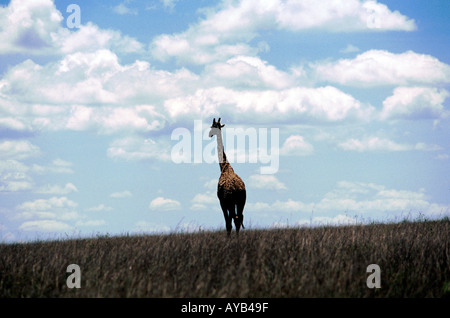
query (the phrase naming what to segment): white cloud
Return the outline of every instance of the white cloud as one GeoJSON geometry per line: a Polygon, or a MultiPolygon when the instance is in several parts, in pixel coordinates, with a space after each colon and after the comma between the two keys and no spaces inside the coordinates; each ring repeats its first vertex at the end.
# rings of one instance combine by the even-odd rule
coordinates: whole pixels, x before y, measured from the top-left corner
{"type": "Polygon", "coordinates": [[[354,225],[358,223],[358,222],[357,218],[356,218],[341,214],[339,214],[333,217],[320,216],[314,217],[312,219],[312,225],[319,226],[323,225],[328,226],[354,225]]]}
{"type": "Polygon", "coordinates": [[[143,45],[135,39],[123,34],[122,36],[121,32],[113,30],[104,30],[89,21],[86,25],[82,25],[75,31],[71,31],[64,29],[53,36],[55,42],[59,45],[58,49],[64,54],[69,54],[79,52],[93,52],[105,49],[124,54],[129,53],[143,53],[144,49],[143,45]]]}
{"type": "Polygon", "coordinates": [[[376,137],[370,137],[362,140],[356,139],[357,138],[352,138],[344,142],[343,142],[338,145],[341,149],[361,152],[368,151],[404,151],[411,150],[411,146],[403,144],[399,144],[388,139],[376,137]]]}
{"type": "Polygon", "coordinates": [[[160,0],[160,2],[162,2],[164,7],[166,8],[173,9],[178,1],[179,0],[160,0]]]}
{"type": "Polygon", "coordinates": [[[249,186],[255,188],[259,189],[274,190],[286,190],[287,188],[285,184],[277,179],[276,176],[272,175],[261,175],[257,174],[255,175],[251,175],[249,178],[249,186]]]}
{"type": "Polygon", "coordinates": [[[214,204],[218,202],[217,194],[212,191],[208,191],[205,193],[200,193],[194,196],[194,197],[192,200],[193,203],[206,204],[214,204]]]}
{"type": "Polygon", "coordinates": [[[171,160],[170,151],[170,145],[165,140],[151,139],[150,138],[146,139],[134,136],[118,139],[113,141],[107,151],[107,155],[112,158],[118,158],[128,160],[153,160],[155,159],[165,161],[171,160]]]}
{"type": "Polygon", "coordinates": [[[400,221],[406,217],[416,218],[422,215],[428,218],[438,218],[450,215],[450,206],[429,201],[424,188],[417,191],[389,189],[384,186],[371,183],[342,181],[337,183],[336,187],[331,191],[327,193],[319,200],[315,202],[306,203],[290,199],[286,201],[277,200],[273,203],[259,202],[251,202],[246,205],[246,210],[250,215],[254,212],[260,213],[265,211],[273,213],[275,211],[279,212],[300,213],[298,214],[292,214],[292,217],[300,216],[299,222],[309,224],[310,220],[306,221],[302,215],[314,213],[313,222],[334,223],[341,221],[346,222],[350,222],[356,221],[356,216],[362,219],[368,214],[384,218],[379,221],[400,221]],[[355,218],[349,217],[340,213],[336,216],[328,216],[332,213],[334,213],[345,210],[347,214],[355,215],[355,218]]]}
{"type": "Polygon", "coordinates": [[[125,198],[132,197],[132,193],[130,191],[126,190],[125,191],[119,192],[115,192],[110,194],[110,197],[113,198],[125,198]]]}
{"type": "Polygon", "coordinates": [[[394,94],[383,101],[383,108],[380,117],[384,119],[434,119],[445,118],[450,116],[450,112],[446,110],[443,104],[444,102],[450,95],[448,91],[444,89],[431,88],[427,87],[399,87],[394,90],[394,94]]]}
{"type": "Polygon", "coordinates": [[[298,135],[290,135],[285,141],[281,149],[280,150],[280,155],[284,155],[289,156],[289,155],[296,156],[303,156],[310,155],[312,154],[314,150],[313,146],[309,143],[305,141],[303,137],[298,135]]]}
{"type": "Polygon", "coordinates": [[[384,211],[390,217],[399,218],[405,213],[418,216],[419,212],[428,217],[441,217],[450,214],[450,206],[429,202],[424,189],[419,189],[419,191],[388,189],[384,186],[369,183],[371,184],[356,182],[342,182],[337,184],[336,188],[325,196],[315,207],[319,210],[336,210],[347,211],[363,215],[369,212],[379,212],[384,211]]]}
{"type": "Polygon", "coordinates": [[[113,133],[132,130],[140,132],[146,132],[158,130],[164,127],[164,117],[155,111],[155,107],[143,105],[138,106],[125,108],[126,107],[106,108],[103,112],[103,117],[101,114],[95,115],[94,120],[98,121],[100,126],[99,131],[107,133],[113,133]]]}
{"type": "MultiPolygon", "coordinates": [[[[194,196],[195,197],[191,200],[192,204],[190,208],[192,210],[204,210],[208,208],[208,206],[214,205],[218,205],[218,200],[217,195],[215,191],[207,191],[204,193],[200,193],[194,196]]],[[[217,187],[217,180],[216,181],[216,186],[214,187],[217,187]]]]}
{"type": "MultiPolygon", "coordinates": [[[[360,223],[356,217],[351,217],[347,215],[339,214],[335,216],[313,216],[309,219],[302,219],[295,222],[294,226],[308,227],[325,226],[338,226],[355,225],[360,223]]],[[[289,224],[278,222],[274,225],[281,228],[285,227],[289,227],[289,224]]]]}
{"type": "Polygon", "coordinates": [[[68,167],[72,166],[72,163],[59,158],[55,159],[52,162],[53,165],[59,167],[68,167]]]}
{"type": "Polygon", "coordinates": [[[96,206],[91,207],[86,209],[86,211],[92,212],[109,211],[113,210],[113,208],[105,205],[103,203],[96,206]]]}
{"type": "Polygon", "coordinates": [[[318,3],[313,0],[307,0],[303,1],[288,1],[279,7],[279,12],[277,18],[281,27],[293,30],[301,30],[313,28],[324,29],[331,32],[366,31],[400,30],[405,31],[411,31],[416,29],[414,20],[410,19],[396,11],[392,12],[387,6],[376,1],[364,1],[352,0],[336,1],[328,0],[318,3]]]}
{"type": "Polygon", "coordinates": [[[254,120],[264,114],[270,116],[272,122],[282,121],[309,122],[336,122],[348,120],[369,120],[372,115],[374,108],[370,106],[364,105],[350,95],[346,94],[334,87],[328,86],[319,88],[298,87],[277,91],[273,90],[255,91],[237,91],[222,87],[216,87],[208,89],[198,89],[195,94],[166,100],[164,106],[169,115],[173,118],[181,116],[212,116],[218,113],[225,114],[230,118],[254,120]]]}
{"type": "Polygon", "coordinates": [[[341,53],[352,53],[359,52],[360,50],[359,48],[351,44],[348,44],[347,46],[339,51],[341,53]]]}
{"type": "MultiPolygon", "coordinates": [[[[95,51],[101,49],[110,49],[120,53],[139,52],[143,53],[143,45],[136,40],[128,36],[123,36],[120,32],[112,30],[102,30],[90,22],[85,25],[81,25],[74,30],[69,30],[63,27],[61,23],[63,19],[62,15],[56,8],[53,1],[47,0],[24,1],[16,0],[12,0],[8,6],[0,8],[0,54],[10,54],[19,53],[28,55],[33,54],[37,54],[54,55],[72,53],[78,51],[95,51]]],[[[134,13],[133,10],[124,11],[128,8],[119,5],[117,10],[123,13],[134,13]]]]}
{"type": "Polygon", "coordinates": [[[171,35],[165,34],[155,37],[150,46],[150,50],[154,57],[165,60],[173,56],[182,62],[197,64],[204,64],[227,59],[231,56],[242,55],[254,55],[258,49],[249,47],[247,43],[257,36],[259,32],[268,29],[276,29],[294,31],[298,31],[310,29],[320,29],[332,32],[365,31],[399,30],[410,31],[416,28],[414,21],[397,12],[390,11],[388,7],[375,1],[367,1],[363,2],[356,0],[335,1],[329,0],[319,2],[306,0],[302,1],[292,1],[272,0],[263,2],[255,0],[245,0],[233,2],[227,1],[222,2],[216,7],[202,10],[207,15],[197,23],[190,26],[186,31],[171,35]]]}
{"type": "Polygon", "coordinates": [[[54,220],[36,220],[34,221],[27,221],[20,225],[18,229],[25,231],[50,232],[56,232],[69,231],[73,229],[73,227],[63,222],[54,220]]]}
{"type": "Polygon", "coordinates": [[[113,7],[113,11],[118,14],[121,15],[137,15],[138,13],[137,9],[131,9],[128,7],[127,7],[125,3],[121,3],[116,6],[113,7]]]}
{"type": "MultiPolygon", "coordinates": [[[[60,159],[56,159],[50,164],[46,166],[42,166],[35,164],[30,166],[16,160],[10,159],[6,160],[0,160],[0,192],[31,191],[35,193],[62,195],[78,191],[76,187],[71,183],[67,183],[64,187],[57,185],[50,185],[37,187],[32,177],[33,174],[60,173],[73,173],[72,169],[69,168],[70,163],[64,161],[60,159]]],[[[22,151],[19,156],[23,155],[22,151]]],[[[26,146],[24,149],[28,149],[26,146]]]]}
{"type": "MultiPolygon", "coordinates": [[[[254,55],[258,53],[258,49],[253,48],[244,43],[216,45],[208,44],[201,45],[202,42],[210,42],[215,44],[219,41],[213,35],[200,37],[197,39],[188,39],[184,37],[190,37],[190,34],[182,35],[164,35],[156,36],[150,46],[150,52],[153,57],[164,62],[169,60],[171,57],[175,57],[182,63],[201,65],[217,61],[223,61],[238,55],[254,55]]],[[[192,35],[192,37],[196,37],[196,35],[192,35]]]]}
{"type": "Polygon", "coordinates": [[[35,218],[41,219],[64,220],[70,220],[79,219],[80,216],[75,210],[78,205],[77,203],[71,200],[66,197],[52,197],[48,199],[38,199],[34,201],[28,201],[21,204],[16,207],[16,210],[21,211],[17,215],[18,218],[30,219],[35,218]]]}
{"type": "Polygon", "coordinates": [[[34,173],[41,174],[52,173],[67,174],[71,174],[75,171],[71,168],[72,164],[73,163],[58,158],[54,160],[51,163],[44,166],[35,164],[32,165],[31,169],[34,173]]]}
{"type": "Polygon", "coordinates": [[[381,50],[371,50],[360,54],[353,59],[342,59],[335,62],[321,63],[310,64],[319,79],[334,82],[341,84],[358,86],[365,85],[406,85],[412,83],[425,83],[429,84],[438,83],[446,83],[450,82],[450,66],[429,55],[419,54],[412,51],[408,51],[404,53],[397,54],[381,50]]]}
{"type": "Polygon", "coordinates": [[[0,151],[2,159],[19,159],[17,160],[25,159],[39,155],[40,151],[39,147],[34,145],[28,141],[24,140],[6,140],[0,143],[0,151]]]}
{"type": "Polygon", "coordinates": [[[444,160],[442,161],[450,159],[450,156],[447,154],[440,154],[436,156],[436,159],[440,160],[444,160]]]}
{"type": "Polygon", "coordinates": [[[149,208],[152,210],[157,211],[168,211],[177,210],[181,209],[181,205],[178,201],[171,199],[160,197],[158,197],[151,201],[149,208]]]}
{"type": "Polygon", "coordinates": [[[75,185],[71,183],[67,183],[64,187],[62,187],[58,185],[48,185],[40,188],[36,190],[36,193],[46,194],[59,195],[65,195],[74,192],[78,192],[78,190],[75,185]]]}
{"type": "Polygon", "coordinates": [[[0,7],[0,54],[23,53],[37,53],[50,52],[54,44],[51,36],[61,29],[60,24],[63,18],[61,14],[56,8],[52,0],[23,1],[19,0],[12,0],[7,7],[0,7]]]}
{"type": "Polygon", "coordinates": [[[382,152],[403,151],[419,150],[420,151],[435,151],[443,149],[440,146],[432,144],[426,144],[422,142],[419,142],[414,145],[408,144],[400,144],[393,141],[385,138],[373,137],[365,137],[367,138],[360,139],[352,138],[344,142],[338,144],[338,147],[344,150],[351,151],[365,152],[366,151],[382,152]]]}
{"type": "Polygon", "coordinates": [[[211,189],[217,189],[218,182],[218,178],[213,178],[215,179],[210,179],[209,181],[205,182],[203,186],[206,188],[211,189]]]}
{"type": "Polygon", "coordinates": [[[74,208],[78,205],[75,202],[70,200],[65,197],[53,197],[49,199],[39,199],[34,201],[30,201],[20,204],[18,207],[19,210],[32,211],[39,211],[52,210],[52,208],[74,208]]]}
{"type": "Polygon", "coordinates": [[[43,66],[28,60],[9,69],[0,81],[0,102],[0,110],[2,119],[0,123],[4,127],[25,130],[48,130],[52,131],[67,130],[92,130],[107,134],[127,131],[140,132],[147,132],[162,129],[167,121],[161,104],[164,99],[183,95],[198,84],[199,77],[185,69],[170,72],[151,69],[149,63],[137,60],[129,65],[121,65],[117,55],[106,49],[90,53],[78,53],[70,54],[57,62],[51,62],[43,66]]]}
{"type": "Polygon", "coordinates": [[[33,181],[29,174],[30,168],[24,164],[16,160],[8,159],[10,160],[0,160],[0,192],[11,192],[29,190],[33,189],[33,181]]]}
{"type": "Polygon", "coordinates": [[[224,62],[218,62],[206,66],[203,76],[205,82],[217,85],[219,86],[223,84],[240,89],[247,88],[272,89],[279,89],[286,88],[294,84],[294,76],[279,70],[275,67],[257,57],[245,56],[236,56],[224,62]]]}
{"type": "Polygon", "coordinates": [[[138,221],[135,226],[135,231],[139,233],[167,233],[170,231],[170,227],[166,226],[167,225],[160,224],[144,221],[138,221]]]}

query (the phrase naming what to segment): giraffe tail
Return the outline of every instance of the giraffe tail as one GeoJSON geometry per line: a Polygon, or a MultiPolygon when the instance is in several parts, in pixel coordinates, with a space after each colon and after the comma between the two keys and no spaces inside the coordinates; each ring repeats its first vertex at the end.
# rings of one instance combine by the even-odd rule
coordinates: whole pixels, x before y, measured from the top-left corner
{"type": "MultiPolygon", "coordinates": [[[[243,223],[243,216],[240,221],[240,225],[241,225],[244,230],[245,228],[245,227],[243,223]]],[[[238,219],[238,216],[236,216],[236,219],[238,219]]]]}

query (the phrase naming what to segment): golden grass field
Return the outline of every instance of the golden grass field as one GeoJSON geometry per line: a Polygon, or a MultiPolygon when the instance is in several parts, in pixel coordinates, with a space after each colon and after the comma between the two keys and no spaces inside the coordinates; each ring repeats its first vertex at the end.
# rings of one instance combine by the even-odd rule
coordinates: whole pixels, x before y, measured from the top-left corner
{"type": "Polygon", "coordinates": [[[122,236],[0,244],[0,297],[203,297],[269,297],[273,298],[298,297],[450,297],[450,222],[447,218],[439,221],[408,222],[351,226],[254,230],[248,229],[241,232],[238,238],[234,232],[229,239],[224,231],[206,231],[195,233],[178,233],[163,235],[122,236]],[[368,264],[379,264],[381,271],[380,277],[381,288],[368,288],[366,282],[369,275],[366,271],[368,264]],[[66,281],[70,274],[66,271],[68,264],[77,264],[80,268],[81,288],[68,288],[66,281]]]}

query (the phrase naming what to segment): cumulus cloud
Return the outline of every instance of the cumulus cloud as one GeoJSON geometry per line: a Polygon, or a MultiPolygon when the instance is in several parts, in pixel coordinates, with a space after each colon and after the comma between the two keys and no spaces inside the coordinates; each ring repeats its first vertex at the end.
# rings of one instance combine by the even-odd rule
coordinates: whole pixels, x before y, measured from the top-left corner
{"type": "Polygon", "coordinates": [[[218,86],[225,83],[229,83],[232,87],[239,88],[280,89],[290,87],[295,83],[294,79],[294,75],[278,70],[278,69],[257,57],[245,56],[236,56],[224,62],[213,63],[207,66],[203,75],[205,82],[216,84],[218,86]]]}
{"type": "Polygon", "coordinates": [[[127,7],[125,3],[121,3],[116,6],[113,7],[113,11],[118,14],[121,15],[137,15],[138,13],[139,12],[135,9],[132,9],[128,7],[127,7]]]}
{"type": "Polygon", "coordinates": [[[40,152],[40,148],[25,140],[6,140],[0,143],[0,152],[3,159],[16,159],[20,160],[28,158],[37,156],[40,152]]]}
{"type": "Polygon", "coordinates": [[[35,191],[37,192],[36,193],[44,194],[61,195],[66,195],[73,192],[78,192],[78,190],[75,185],[71,183],[67,183],[64,187],[62,187],[58,185],[48,185],[41,187],[35,191]]]}
{"type": "Polygon", "coordinates": [[[173,9],[178,1],[179,0],[160,0],[165,8],[173,9]]]}
{"type": "MultiPolygon", "coordinates": [[[[200,193],[195,195],[193,199],[191,200],[192,204],[190,208],[192,210],[202,210],[207,209],[207,207],[213,204],[217,204],[218,200],[216,192],[212,191],[207,191],[204,193],[200,193]]],[[[215,187],[217,187],[217,180],[215,180],[215,187]]]]}
{"type": "Polygon", "coordinates": [[[102,203],[100,204],[86,209],[86,211],[92,212],[109,211],[113,210],[113,208],[102,203]]]}
{"type": "Polygon", "coordinates": [[[32,221],[27,221],[23,223],[19,226],[19,229],[25,231],[48,232],[57,232],[70,231],[74,228],[73,227],[63,222],[55,220],[36,220],[32,221]]]}
{"type": "Polygon", "coordinates": [[[359,223],[357,217],[352,217],[343,214],[339,214],[335,216],[313,216],[308,219],[302,219],[298,220],[292,224],[287,223],[278,221],[273,223],[272,226],[278,228],[286,228],[292,226],[308,227],[323,226],[339,226],[354,225],[359,223]]]}
{"type": "MultiPolygon", "coordinates": [[[[47,199],[39,199],[32,201],[27,201],[20,204],[16,207],[17,214],[13,218],[21,220],[25,220],[19,227],[19,229],[25,231],[48,232],[59,232],[75,230],[75,226],[99,226],[107,223],[103,220],[90,220],[84,215],[80,215],[77,211],[78,204],[64,196],[61,197],[55,196],[47,199]]],[[[109,207],[103,205],[99,205],[90,209],[89,211],[108,211],[109,207]]],[[[70,184],[66,188],[71,188],[70,184]]]]}
{"type": "Polygon", "coordinates": [[[155,159],[165,161],[171,160],[170,150],[170,146],[166,140],[161,139],[146,139],[136,136],[132,136],[124,138],[118,139],[113,141],[107,151],[107,155],[112,158],[118,158],[128,160],[150,160],[155,159]]]}
{"type": "Polygon", "coordinates": [[[48,199],[38,199],[34,201],[28,201],[18,205],[16,209],[20,211],[17,215],[18,218],[30,219],[34,218],[43,219],[72,220],[79,218],[79,214],[75,210],[79,204],[71,200],[66,197],[52,197],[48,199]]]}
{"type": "Polygon", "coordinates": [[[280,155],[293,156],[303,156],[310,155],[314,152],[314,147],[309,143],[305,141],[303,137],[298,135],[290,135],[285,141],[283,145],[280,150],[280,155]]]}
{"type": "Polygon", "coordinates": [[[113,198],[125,198],[132,197],[132,193],[130,191],[126,190],[125,191],[119,192],[115,192],[110,194],[110,197],[113,198]]]}
{"type": "Polygon", "coordinates": [[[129,65],[121,65],[116,54],[108,50],[101,50],[93,53],[79,53],[69,54],[59,61],[41,66],[29,60],[15,66],[8,70],[0,82],[0,128],[15,128],[21,130],[93,130],[102,133],[112,133],[124,131],[145,132],[162,129],[166,121],[161,102],[169,97],[183,95],[198,82],[198,76],[185,69],[170,72],[151,69],[148,63],[137,60],[129,65]]]}
{"type": "Polygon", "coordinates": [[[0,192],[13,192],[18,191],[31,190],[34,186],[33,181],[29,174],[30,168],[26,165],[21,162],[16,160],[9,159],[7,160],[0,160],[0,192]]]}
{"type": "Polygon", "coordinates": [[[79,52],[93,52],[104,49],[124,54],[131,53],[144,53],[144,45],[135,39],[126,35],[122,35],[121,32],[115,30],[101,29],[93,23],[89,22],[86,24],[81,26],[75,31],[65,29],[61,29],[59,33],[55,34],[53,37],[54,42],[58,44],[57,49],[64,54],[69,54],[79,52]]]}
{"type": "Polygon", "coordinates": [[[31,169],[34,173],[41,174],[51,173],[66,174],[71,174],[75,171],[71,168],[72,164],[73,163],[57,158],[50,163],[46,165],[42,165],[34,164],[32,165],[31,169]]]}
{"type": "Polygon", "coordinates": [[[175,200],[161,197],[158,197],[151,201],[149,208],[154,211],[168,211],[177,210],[181,209],[181,203],[175,200]]]}
{"type": "MultiPolygon", "coordinates": [[[[0,160],[0,192],[30,191],[37,193],[60,195],[78,191],[76,187],[72,183],[68,183],[63,187],[56,185],[36,186],[32,176],[36,174],[40,175],[50,173],[73,173],[73,170],[68,166],[71,164],[60,159],[56,159],[51,163],[45,166],[35,164],[29,165],[14,159],[8,159],[6,160],[0,160]]],[[[20,159],[24,153],[20,153],[19,157],[20,159]]]]}
{"type": "Polygon", "coordinates": [[[135,231],[139,233],[167,233],[170,231],[170,227],[169,227],[165,225],[154,223],[146,221],[138,221],[135,225],[135,231]]]}
{"type": "Polygon", "coordinates": [[[380,116],[383,119],[408,119],[412,120],[419,119],[438,119],[450,116],[450,112],[446,110],[443,104],[444,102],[450,95],[447,90],[427,87],[399,87],[394,90],[394,94],[383,101],[383,108],[380,116]]]}
{"type": "Polygon", "coordinates": [[[376,137],[370,137],[362,140],[353,138],[341,143],[337,146],[344,150],[349,150],[361,152],[366,151],[404,151],[412,149],[409,145],[399,144],[395,142],[388,139],[376,137]]]}
{"type": "Polygon", "coordinates": [[[404,212],[422,213],[428,217],[441,217],[450,214],[450,206],[429,202],[425,189],[422,188],[417,191],[405,190],[389,189],[384,186],[371,183],[353,182],[344,181],[338,183],[335,189],[324,196],[320,203],[315,206],[320,209],[331,209],[363,213],[371,211],[386,211],[390,217],[399,217],[404,212]]]}
{"type": "Polygon", "coordinates": [[[412,51],[408,51],[404,53],[397,54],[382,50],[371,50],[360,54],[353,59],[342,59],[335,62],[317,63],[311,65],[318,79],[334,82],[341,84],[359,86],[364,85],[368,86],[381,85],[405,85],[413,83],[424,83],[429,84],[450,82],[450,66],[429,55],[419,54],[412,51]]]}
{"type": "Polygon", "coordinates": [[[298,87],[278,91],[274,90],[254,91],[238,91],[222,87],[217,87],[197,90],[195,94],[166,100],[164,106],[169,115],[173,118],[181,116],[212,116],[217,113],[226,114],[230,117],[239,120],[246,118],[254,120],[262,115],[271,115],[271,122],[282,121],[311,122],[336,122],[348,120],[369,120],[374,110],[372,106],[363,104],[351,96],[334,87],[327,86],[318,88],[298,87]],[[229,105],[234,106],[231,110],[229,105]]]}
{"type": "Polygon", "coordinates": [[[348,44],[347,46],[339,51],[341,53],[350,53],[359,52],[360,50],[359,48],[351,44],[348,44]]]}
{"type": "Polygon", "coordinates": [[[296,31],[312,29],[326,30],[332,32],[369,31],[398,30],[410,31],[416,28],[414,21],[396,11],[392,12],[386,6],[375,1],[361,1],[357,0],[337,1],[330,0],[318,2],[306,0],[300,1],[292,1],[272,0],[263,2],[255,0],[244,0],[235,2],[222,2],[216,7],[202,10],[206,16],[197,23],[190,26],[186,31],[171,35],[165,34],[155,37],[150,46],[150,50],[153,56],[163,61],[173,57],[184,63],[203,64],[226,59],[234,55],[254,55],[259,49],[250,47],[246,44],[257,36],[259,32],[269,29],[296,31]]]}
{"type": "Polygon", "coordinates": [[[403,144],[397,143],[389,139],[376,137],[365,137],[367,138],[360,139],[352,138],[344,142],[337,144],[341,149],[349,151],[365,152],[367,151],[372,152],[381,152],[404,151],[418,150],[423,151],[433,151],[440,150],[443,148],[437,145],[436,145],[419,142],[413,145],[411,144],[403,144]]]}
{"type": "MultiPolygon", "coordinates": [[[[95,51],[101,49],[110,49],[120,53],[143,52],[143,45],[136,40],[128,36],[123,36],[120,32],[111,30],[101,30],[95,25],[89,22],[85,25],[81,25],[77,28],[73,30],[66,29],[62,25],[63,16],[56,8],[53,1],[49,0],[24,1],[16,0],[12,0],[8,6],[0,8],[0,54],[12,54],[19,53],[25,55],[35,54],[46,55],[56,55],[72,53],[76,51],[95,51]]],[[[126,7],[119,5],[118,10],[122,9],[122,13],[126,7]]],[[[128,14],[134,11],[127,11],[128,14]]]]}
{"type": "Polygon", "coordinates": [[[261,202],[253,202],[246,205],[247,213],[269,211],[274,212],[298,212],[299,220],[304,220],[305,214],[310,215],[313,213],[315,221],[322,223],[329,221],[351,221],[348,217],[341,214],[334,216],[328,216],[337,211],[341,211],[364,218],[367,213],[384,217],[383,221],[386,221],[386,216],[391,220],[399,220],[399,218],[406,217],[405,213],[412,217],[417,217],[421,214],[430,218],[438,218],[450,215],[450,206],[431,202],[426,194],[425,189],[420,189],[417,191],[390,189],[378,184],[370,183],[347,181],[339,181],[333,190],[325,194],[321,199],[316,202],[307,203],[290,199],[285,201],[277,200],[273,203],[261,202]]]}
{"type": "Polygon", "coordinates": [[[23,1],[16,0],[12,0],[7,7],[0,7],[0,54],[27,53],[50,53],[54,45],[52,35],[58,32],[61,28],[62,15],[56,8],[52,0],[23,1]]]}
{"type": "Polygon", "coordinates": [[[249,184],[252,188],[270,190],[286,190],[287,186],[282,182],[278,180],[276,176],[272,175],[262,175],[256,174],[258,175],[251,175],[249,178],[249,184]]]}

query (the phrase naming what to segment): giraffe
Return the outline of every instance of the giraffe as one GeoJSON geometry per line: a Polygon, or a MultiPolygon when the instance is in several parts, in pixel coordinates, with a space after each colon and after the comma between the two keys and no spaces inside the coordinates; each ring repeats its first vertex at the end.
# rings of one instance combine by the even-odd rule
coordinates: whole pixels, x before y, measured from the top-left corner
{"type": "Polygon", "coordinates": [[[246,192],[245,185],[241,178],[236,174],[227,159],[224,149],[221,130],[225,125],[220,123],[221,118],[219,118],[217,123],[214,117],[209,136],[212,138],[215,134],[217,137],[217,146],[220,170],[221,174],[218,183],[217,193],[224,216],[226,225],[227,235],[230,236],[232,228],[232,220],[234,220],[235,227],[237,235],[239,234],[240,227],[245,228],[243,224],[243,212],[246,200],[246,192]]]}

